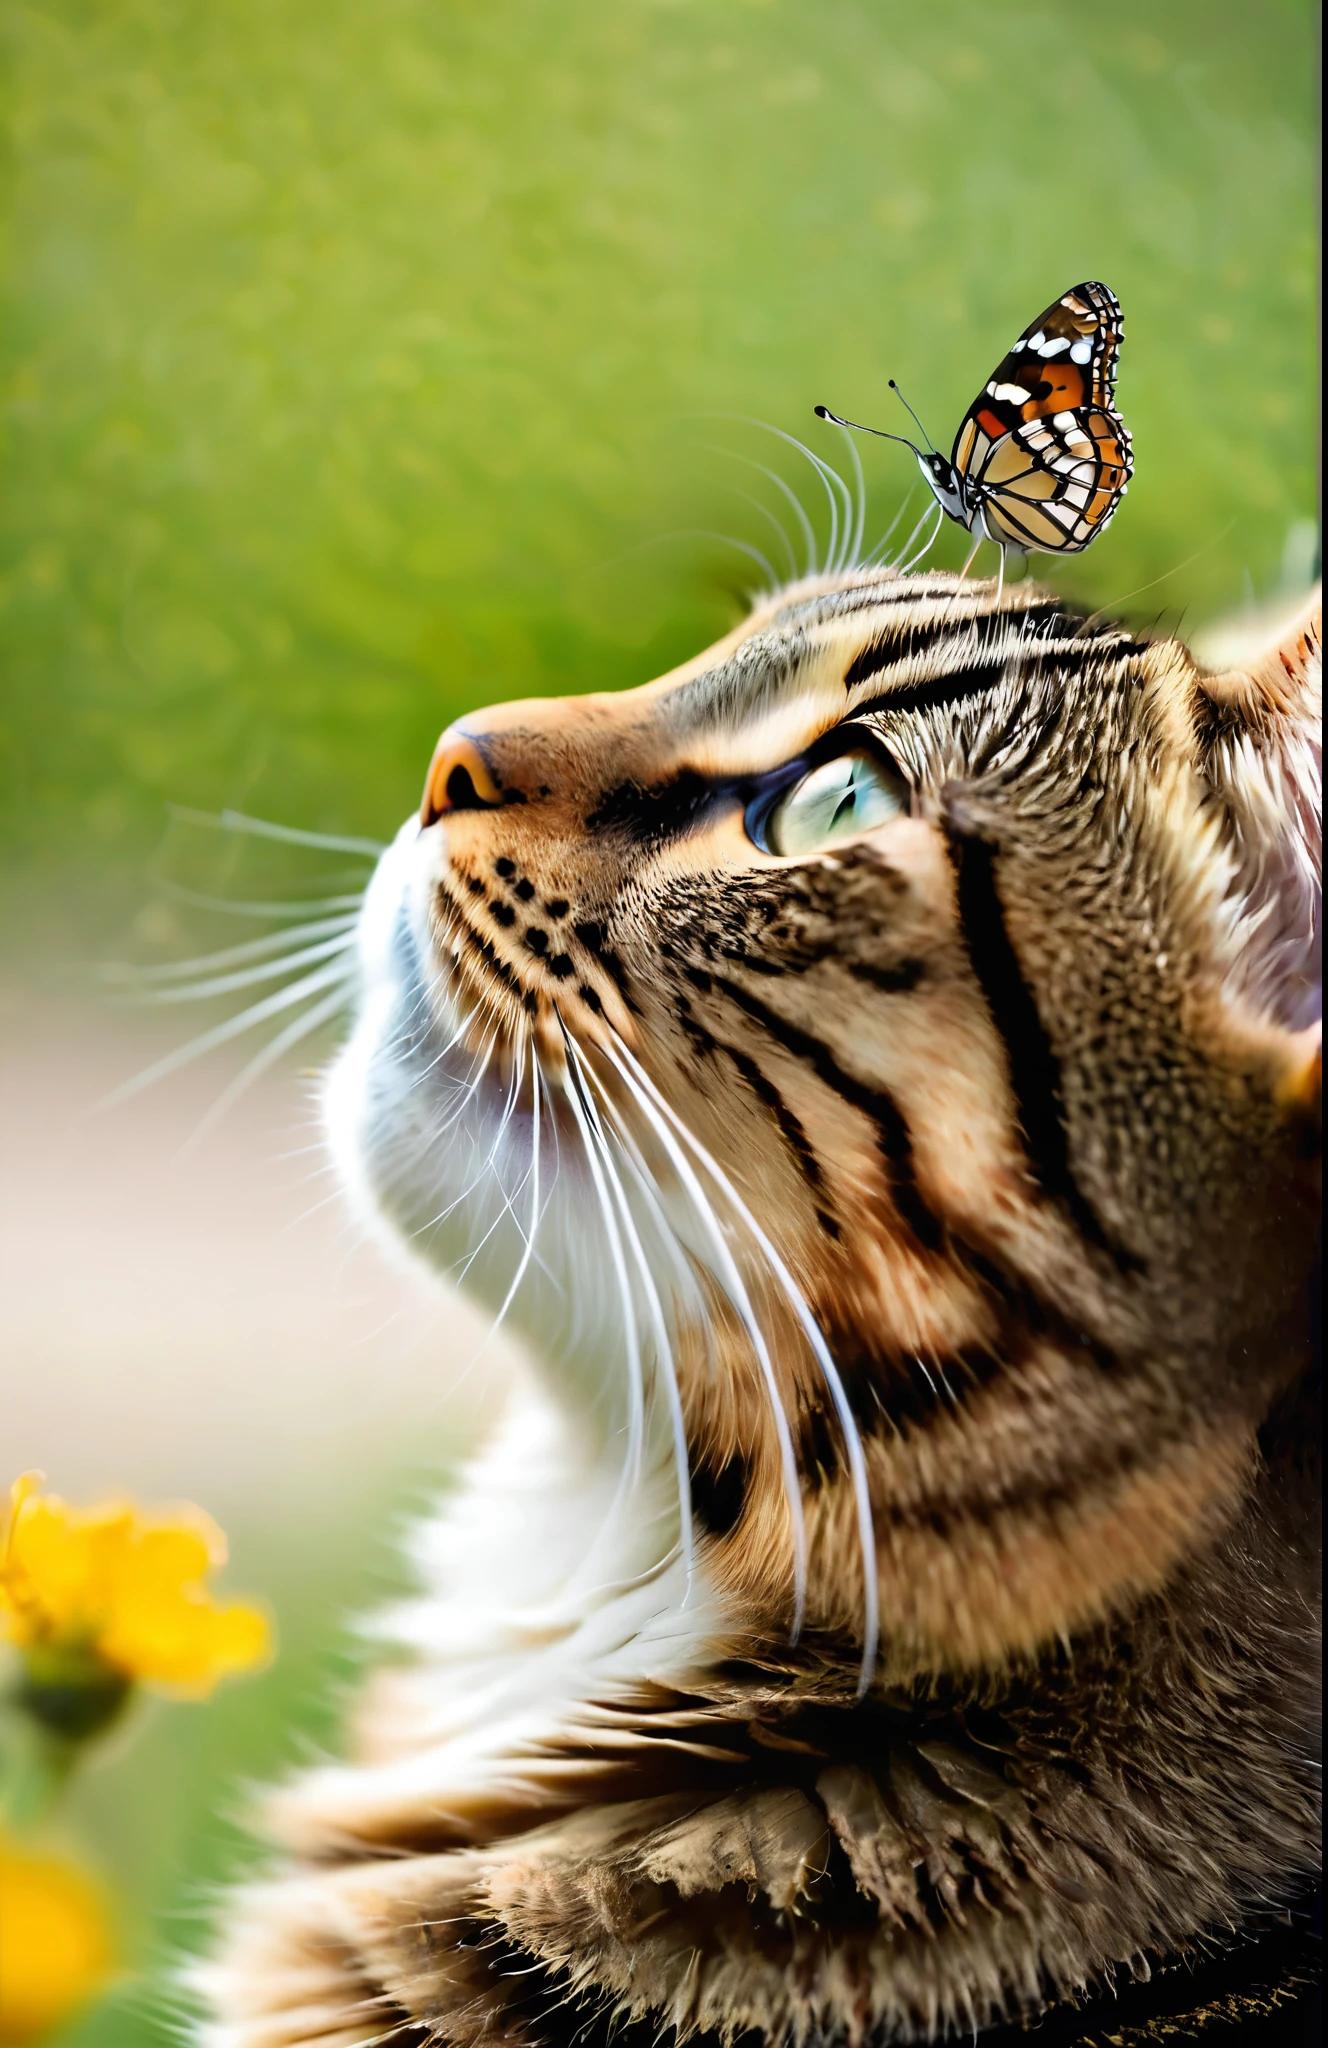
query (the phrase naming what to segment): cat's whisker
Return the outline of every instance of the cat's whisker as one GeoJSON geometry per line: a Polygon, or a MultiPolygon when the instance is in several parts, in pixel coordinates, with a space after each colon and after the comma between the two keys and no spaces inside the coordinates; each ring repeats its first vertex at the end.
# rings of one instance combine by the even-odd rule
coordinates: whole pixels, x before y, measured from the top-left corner
{"type": "Polygon", "coordinates": [[[625,551],[615,561],[624,560],[648,548],[662,546],[671,541],[683,538],[700,538],[719,542],[747,555],[764,571],[768,579],[767,591],[756,593],[767,595],[781,587],[781,579],[762,551],[734,536],[713,529],[697,527],[677,527],[625,551]]]}
{"type": "Polygon", "coordinates": [[[349,960],[344,958],[323,967],[263,999],[165,1055],[102,1098],[99,1107],[105,1109],[113,1107],[271,1017],[336,983],[342,987],[341,1003],[350,1005],[354,988],[354,976],[349,960]]]}
{"type": "Polygon", "coordinates": [[[860,1432],[841,1377],[821,1331],[791,1273],[727,1175],[663,1097],[617,1033],[619,1052],[735,1209],[761,1251],[800,1324],[819,1366],[837,1412],[844,1438],[856,1504],[864,1581],[864,1638],[859,1683],[860,1697],[868,1691],[875,1669],[879,1640],[879,1597],[876,1544],[869,1483],[860,1432]]]}
{"type": "Polygon", "coordinates": [[[243,834],[322,851],[352,853],[376,862],[387,850],[386,842],[340,835],[318,833],[252,817],[229,808],[213,813],[173,804],[166,806],[173,820],[203,828],[243,834]]]}
{"type": "Polygon", "coordinates": [[[483,1344],[475,1355],[477,1360],[501,1326],[520,1288],[534,1256],[537,1233],[542,1214],[540,1203],[540,1101],[542,1077],[538,1051],[532,1034],[530,1040],[531,1064],[532,1120],[531,1161],[528,1177],[531,1186],[529,1227],[526,1233],[523,1251],[504,1299],[494,1318],[483,1344]]]}
{"type": "MultiPolygon", "coordinates": [[[[936,506],[931,530],[917,552],[907,561],[897,565],[897,573],[901,576],[907,575],[919,561],[924,559],[934,545],[944,523],[945,515],[943,508],[936,506]]],[[[914,528],[915,535],[919,528],[914,528]]]]}
{"type": "Polygon", "coordinates": [[[495,1227],[504,1215],[510,1215],[524,1248],[527,1244],[527,1233],[514,1205],[529,1179],[531,1167],[527,1167],[513,1193],[509,1193],[498,1159],[501,1145],[519,1099],[524,1079],[526,1050],[529,1044],[533,1054],[533,1037],[524,1030],[516,1039],[512,1078],[509,1088],[507,1101],[488,1155],[488,1167],[498,1189],[500,1205],[495,1227]]]}
{"type": "MultiPolygon", "coordinates": [[[[482,1050],[474,1054],[470,1076],[457,1083],[457,1104],[436,1129],[435,1139],[441,1139],[469,1114],[501,1035],[501,1023],[496,1022],[482,1050]]],[[[450,1203],[415,1229],[413,1234],[422,1237],[438,1228],[474,1193],[490,1170],[507,1121],[506,1114],[500,1123],[489,1152],[476,1175],[450,1203]]],[[[509,1092],[509,1112],[512,1097],[509,1092]]]]}
{"type": "Polygon", "coordinates": [[[288,1051],[325,1023],[329,1022],[346,1008],[347,992],[339,989],[312,1006],[277,1033],[240,1071],[226,1086],[192,1132],[181,1149],[182,1156],[187,1155],[215,1126],[235,1102],[288,1051]]]}
{"type": "Polygon", "coordinates": [[[754,1312],[748,1292],[714,1210],[696,1174],[660,1110],[672,1115],[619,1037],[616,1051],[609,1047],[605,1052],[661,1143],[691,1200],[714,1254],[725,1291],[746,1332],[766,1388],[779,1446],[784,1489],[790,1512],[793,1554],[794,1610],[790,1638],[795,1644],[800,1636],[805,1609],[807,1568],[806,1530],[795,1450],[768,1343],[754,1312]]]}
{"type": "Polygon", "coordinates": [[[758,498],[752,493],[744,491],[733,485],[723,485],[723,489],[755,509],[773,528],[779,538],[788,561],[790,579],[796,578],[798,572],[796,556],[786,530],[776,515],[758,498]]]}
{"type": "Polygon", "coordinates": [[[830,513],[830,531],[823,560],[819,566],[824,574],[835,574],[839,572],[841,523],[841,507],[847,505],[847,490],[837,472],[809,449],[795,441],[794,445],[802,449],[820,476],[827,495],[830,513]]]}
{"type": "MultiPolygon", "coordinates": [[[[452,1267],[451,1275],[456,1285],[461,1286],[478,1257],[508,1215],[516,1221],[514,1202],[524,1188],[529,1173],[527,1169],[512,1196],[508,1197],[506,1189],[502,1188],[503,1199],[495,1216],[465,1259],[452,1267]]],[[[524,1246],[526,1237],[518,1221],[517,1226],[524,1246]]]]}
{"type": "Polygon", "coordinates": [[[835,486],[847,498],[846,488],[835,471],[794,435],[769,423],[749,416],[733,416],[774,436],[803,456],[815,471],[826,494],[830,520],[830,533],[824,557],[814,557],[813,568],[824,568],[825,573],[831,573],[839,556],[840,502],[835,486]]]}
{"type": "Polygon", "coordinates": [[[800,499],[784,477],[772,468],[736,451],[720,448],[718,452],[734,461],[756,470],[776,487],[787,501],[798,523],[805,550],[803,565],[800,571],[794,572],[808,577],[814,573],[816,558],[816,538],[814,530],[800,499]]]}
{"type": "Polygon", "coordinates": [[[855,514],[851,545],[848,549],[843,568],[851,567],[861,561],[866,515],[866,495],[865,478],[857,445],[850,431],[840,427],[851,459],[854,473],[854,492],[855,514]]]}
{"type": "Polygon", "coordinates": [[[158,892],[171,900],[222,914],[275,921],[285,918],[298,918],[313,910],[330,915],[342,911],[357,913],[363,907],[364,889],[324,896],[292,899],[232,899],[189,888],[159,876],[154,885],[158,892]]]}
{"type": "Polygon", "coordinates": [[[831,528],[823,565],[825,574],[842,574],[853,517],[852,502],[848,488],[834,467],[795,439],[794,444],[804,452],[820,474],[830,503],[831,528]]]}
{"type": "Polygon", "coordinates": [[[567,1086],[564,1094],[578,1127],[605,1228],[621,1302],[628,1359],[629,1433],[628,1455],[625,1477],[629,1472],[633,1481],[639,1476],[644,1439],[644,1390],[641,1346],[631,1286],[619,1230],[591,1133],[590,1109],[572,1051],[572,1039],[561,1013],[555,1008],[566,1051],[567,1086]]]}
{"type": "MultiPolygon", "coordinates": [[[[596,1112],[595,1126],[607,1175],[615,1194],[622,1228],[626,1234],[645,1295],[655,1343],[655,1361],[663,1379],[673,1441],[681,1545],[688,1595],[692,1593],[694,1577],[694,1538],[688,1446],[675,1360],[655,1279],[610,1150],[602,1122],[596,1112]]],[[[585,1080],[608,1101],[607,1092],[579,1046],[569,1038],[568,1044],[585,1080]]]]}
{"type": "Polygon", "coordinates": [[[289,954],[235,971],[173,986],[155,986],[142,999],[158,1005],[164,1004],[199,1001],[234,992],[289,974],[295,970],[336,955],[352,953],[356,942],[354,927],[340,931],[337,935],[289,954]]]}
{"type": "Polygon", "coordinates": [[[928,503],[901,548],[899,554],[890,565],[898,575],[905,573],[900,565],[904,557],[908,555],[918,538],[929,522],[934,522],[936,509],[935,504],[928,503]]]}
{"type": "Polygon", "coordinates": [[[466,1037],[467,1033],[478,1020],[481,1029],[489,1025],[488,1035],[472,1053],[470,1072],[462,1079],[456,1080],[453,1085],[460,1090],[468,1102],[478,1086],[497,1046],[502,1029],[501,1020],[490,1013],[489,1018],[478,1012],[477,1017],[461,1022],[438,1058],[442,1058],[466,1037]]]}
{"type": "MultiPolygon", "coordinates": [[[[478,1172],[456,1197],[413,1233],[423,1237],[436,1230],[473,1196],[483,1183],[494,1174],[497,1143],[496,1138],[478,1172]]],[[[468,1271],[478,1250],[482,1248],[511,1207],[503,1188],[504,1200],[500,1202],[498,1214],[477,1244],[466,1257],[461,1270],[462,1274],[468,1271]]],[[[453,1125],[470,1107],[470,1095],[448,1121],[453,1125]]]]}
{"type": "MultiPolygon", "coordinates": [[[[395,1057],[403,1047],[412,1046],[420,1032],[429,1028],[435,1016],[435,1001],[443,985],[443,977],[432,972],[430,985],[416,991],[408,1014],[389,1043],[387,1051],[395,1057]]],[[[440,1065],[463,1039],[473,1023],[473,1019],[460,1017],[451,1035],[419,1074],[418,1081],[423,1081],[440,1065]]]]}
{"type": "Polygon", "coordinates": [[[313,921],[189,960],[153,966],[138,966],[131,963],[107,962],[100,970],[103,979],[117,985],[156,985],[181,981],[193,975],[217,971],[266,958],[294,945],[352,931],[357,921],[357,912],[353,911],[313,921]]]}
{"type": "Polygon", "coordinates": [[[666,1214],[658,1194],[653,1173],[644,1158],[621,1108],[596,1074],[595,1078],[607,1114],[614,1127],[614,1133],[642,1197],[654,1221],[660,1242],[669,1257],[676,1281],[694,1311],[697,1322],[704,1331],[709,1359],[713,1365],[713,1349],[701,1294],[697,1283],[694,1263],[679,1239],[677,1229],[666,1214]]]}
{"type": "Polygon", "coordinates": [[[718,541],[744,554],[763,570],[768,580],[767,594],[780,588],[781,580],[765,553],[750,543],[716,530],[701,528],[677,529],[681,535],[718,541]]]}
{"type": "Polygon", "coordinates": [[[856,522],[853,497],[839,472],[830,464],[799,442],[795,442],[816,466],[832,496],[832,527],[824,564],[824,572],[833,575],[842,574],[847,566],[856,522]]]}
{"type": "Polygon", "coordinates": [[[889,542],[912,500],[914,490],[910,488],[889,524],[862,563],[863,569],[869,569],[876,566],[884,560],[889,542]]]}

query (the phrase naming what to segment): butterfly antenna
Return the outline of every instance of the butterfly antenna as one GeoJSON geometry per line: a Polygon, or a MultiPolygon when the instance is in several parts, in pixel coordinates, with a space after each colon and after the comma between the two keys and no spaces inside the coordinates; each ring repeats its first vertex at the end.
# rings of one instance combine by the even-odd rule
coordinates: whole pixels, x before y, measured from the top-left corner
{"type": "Polygon", "coordinates": [[[896,381],[892,377],[889,381],[889,387],[900,401],[918,426],[927,443],[928,450],[933,453],[937,452],[925,427],[911,405],[904,397],[896,381]]]}
{"type": "Polygon", "coordinates": [[[817,417],[851,430],[866,432],[878,438],[885,438],[907,447],[916,455],[920,455],[924,452],[916,448],[915,444],[905,438],[849,420],[834,413],[822,405],[814,406],[814,412],[817,417]]]}

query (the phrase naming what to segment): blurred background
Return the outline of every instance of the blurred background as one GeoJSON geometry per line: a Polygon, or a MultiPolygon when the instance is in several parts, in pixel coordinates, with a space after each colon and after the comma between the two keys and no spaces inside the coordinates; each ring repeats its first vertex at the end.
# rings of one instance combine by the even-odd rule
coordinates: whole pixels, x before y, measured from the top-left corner
{"type": "MultiPolygon", "coordinates": [[[[1118,0],[1110,9],[953,0],[241,0],[3,0],[3,531],[0,535],[3,1132],[0,1136],[0,1483],[32,1464],[72,1498],[114,1487],[200,1500],[232,1533],[231,1582],[274,1605],[283,1647],[274,1669],[203,1709],[161,1709],[114,1741],[82,1784],[73,1823],[111,1877],[129,1975],[60,2039],[87,2048],[172,2039],[171,1958],[199,1939],[217,1882],[243,1865],[247,1787],[336,1736],[337,1700],[360,1660],[352,1619],[397,1576],[393,1539],[476,1431],[507,1368],[445,1293],[361,1241],[321,1169],[309,1073],[331,1044],[329,1019],[200,1132],[199,1126],[289,1010],[107,1108],[105,1098],[273,984],[189,1006],[125,1004],[115,963],[158,969],[271,928],[239,905],[353,897],[368,871],[365,851],[262,839],[190,819],[228,809],[343,840],[383,841],[415,802],[439,727],[477,701],[639,683],[725,630],[800,529],[783,481],[827,538],[827,501],[812,465],[774,427],[851,473],[842,439],[811,416],[817,400],[888,426],[893,374],[940,443],[1024,322],[1079,278],[1105,277],[1126,309],[1119,401],[1136,440],[1137,480],[1108,534],[1052,578],[1075,599],[1188,631],[1303,585],[1316,559],[1316,9],[1305,0],[1118,0]]],[[[903,509],[902,538],[923,506],[906,452],[864,442],[870,541],[903,509]]],[[[948,527],[935,559],[958,562],[963,537],[948,527]]]]}

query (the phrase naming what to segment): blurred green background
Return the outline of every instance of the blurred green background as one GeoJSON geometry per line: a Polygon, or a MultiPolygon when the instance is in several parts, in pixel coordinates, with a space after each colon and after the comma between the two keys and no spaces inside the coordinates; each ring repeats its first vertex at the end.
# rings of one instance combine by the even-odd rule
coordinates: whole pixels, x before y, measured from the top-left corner
{"type": "MultiPolygon", "coordinates": [[[[475,701],[644,681],[729,625],[754,572],[738,542],[772,551],[774,491],[735,456],[772,461],[815,504],[807,466],[731,416],[756,416],[842,462],[842,443],[811,417],[817,399],[888,424],[886,378],[896,375],[940,442],[1020,326],[1071,281],[1102,275],[1126,308],[1120,401],[1135,438],[1138,478],[1110,533],[1054,579],[1076,598],[1193,626],[1306,574],[1315,512],[1317,11],[1304,0],[1118,0],[1109,8],[1029,0],[325,0],[52,0],[0,7],[5,125],[0,800],[11,952],[132,925],[169,801],[384,837],[414,803],[439,726],[475,701]]],[[[228,1787],[292,1754],[292,1726],[331,1728],[324,1675],[344,1656],[338,1614],[359,1595],[367,1529],[402,1482],[383,1472],[312,1564],[293,1543],[266,1567],[288,1648],[276,1673],[206,1712],[165,1716],[89,1796],[89,1825],[121,1870],[127,1935],[150,1962],[232,1854],[228,1787]]],[[[142,1990],[82,2022],[79,2048],[169,2038],[142,1990]]],[[[903,450],[864,445],[875,531],[897,510],[913,474],[903,450]]],[[[958,560],[962,537],[948,528],[938,558],[958,560]]]]}
{"type": "MultiPolygon", "coordinates": [[[[1118,0],[1112,7],[957,0],[560,0],[60,0],[2,9],[7,78],[3,826],[18,864],[135,869],[170,799],[383,834],[414,801],[440,723],[475,700],[644,680],[727,622],[750,565],[722,543],[666,536],[685,526],[771,543],[710,444],[753,447],[712,413],[753,414],[838,453],[814,401],[882,419],[893,373],[942,441],[1008,341],[1065,284],[1101,274],[1123,298],[1128,336],[1119,391],[1137,449],[1138,479],[1114,528],[1063,580],[1100,604],[1152,583],[1142,606],[1203,618],[1275,580],[1289,530],[1314,512],[1314,12],[1303,0],[1118,0]]],[[[882,524],[911,478],[906,454],[866,446],[882,524]]]]}

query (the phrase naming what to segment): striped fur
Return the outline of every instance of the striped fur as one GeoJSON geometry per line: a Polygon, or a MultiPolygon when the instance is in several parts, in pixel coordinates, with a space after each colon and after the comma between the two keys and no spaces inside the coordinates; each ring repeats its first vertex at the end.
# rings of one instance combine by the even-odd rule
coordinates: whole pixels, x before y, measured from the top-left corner
{"type": "Polygon", "coordinates": [[[1045,591],[875,571],[794,586],[688,667],[634,692],[496,707],[443,736],[424,827],[403,828],[364,912],[362,1019],[328,1090],[334,1146],[366,1210],[512,1320],[539,1359],[504,1434],[423,1544],[424,1597],[398,1621],[411,1655],[370,1693],[354,1762],[307,1774],[272,1805],[289,1864],[236,1910],[226,1948],[205,1974],[218,2048],[393,2040],[522,2044],[704,2038],[776,2044],[926,2041],[1031,2015],[1264,1923],[1313,1870],[1314,1499],[1305,1418],[1318,1141],[1306,994],[1317,978],[1317,613],[1238,675],[1205,676],[1182,647],[1069,616],[1045,591]],[[847,724],[888,753],[912,789],[910,814],[806,859],[761,852],[743,810],[769,778],[847,724]]]}

